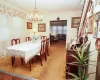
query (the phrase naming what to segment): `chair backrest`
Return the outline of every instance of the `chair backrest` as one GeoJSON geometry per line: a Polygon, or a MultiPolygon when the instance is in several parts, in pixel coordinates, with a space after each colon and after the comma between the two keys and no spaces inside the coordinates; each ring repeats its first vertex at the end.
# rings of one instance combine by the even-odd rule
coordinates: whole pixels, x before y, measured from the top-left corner
{"type": "Polygon", "coordinates": [[[29,37],[27,37],[25,38],[26,42],[31,40],[31,38],[29,37]]]}
{"type": "Polygon", "coordinates": [[[41,36],[42,41],[43,39],[47,39],[47,36],[41,36]]]}
{"type": "Polygon", "coordinates": [[[14,39],[11,40],[11,45],[18,44],[20,43],[20,39],[18,38],[14,39]]]}
{"type": "Polygon", "coordinates": [[[46,41],[46,48],[48,48],[49,44],[49,38],[47,38],[46,41]]]}
{"type": "Polygon", "coordinates": [[[45,52],[46,48],[46,40],[42,40],[41,42],[41,46],[40,55],[44,52],[45,52]]]}

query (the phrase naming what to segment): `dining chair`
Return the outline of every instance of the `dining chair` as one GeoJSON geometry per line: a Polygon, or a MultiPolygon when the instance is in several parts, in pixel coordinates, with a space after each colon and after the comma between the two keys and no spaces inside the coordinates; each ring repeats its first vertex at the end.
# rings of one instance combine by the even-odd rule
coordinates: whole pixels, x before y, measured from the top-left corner
{"type": "MultiPolygon", "coordinates": [[[[13,45],[20,44],[20,39],[18,38],[14,39],[12,39],[11,42],[12,47],[13,45]]],[[[11,57],[12,65],[13,67],[13,63],[15,62],[15,56],[13,56],[11,57]]],[[[21,58],[21,62],[23,66],[23,58],[21,58]]]]}
{"type": "Polygon", "coordinates": [[[47,39],[47,36],[41,36],[42,41],[43,39],[47,39]]]}
{"type": "Polygon", "coordinates": [[[46,40],[42,40],[41,43],[41,47],[40,52],[35,56],[39,57],[41,63],[41,67],[43,65],[42,62],[42,58],[45,57],[45,62],[47,60],[46,53],[46,40]]]}
{"type": "Polygon", "coordinates": [[[12,47],[13,45],[18,44],[20,43],[20,39],[18,38],[14,39],[12,39],[11,42],[12,47]]]}
{"type": "Polygon", "coordinates": [[[47,38],[46,41],[46,52],[49,57],[49,38],[47,38]]]}
{"type": "Polygon", "coordinates": [[[29,37],[27,37],[25,38],[26,42],[31,40],[31,38],[29,37]]]}

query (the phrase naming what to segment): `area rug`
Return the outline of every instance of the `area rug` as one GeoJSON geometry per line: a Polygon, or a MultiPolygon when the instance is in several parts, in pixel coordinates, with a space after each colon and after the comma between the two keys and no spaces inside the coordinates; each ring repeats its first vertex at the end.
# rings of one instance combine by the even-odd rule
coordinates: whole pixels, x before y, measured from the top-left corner
{"type": "Polygon", "coordinates": [[[17,74],[16,74],[2,70],[0,70],[0,80],[37,80],[39,79],[35,79],[30,77],[17,74]]]}

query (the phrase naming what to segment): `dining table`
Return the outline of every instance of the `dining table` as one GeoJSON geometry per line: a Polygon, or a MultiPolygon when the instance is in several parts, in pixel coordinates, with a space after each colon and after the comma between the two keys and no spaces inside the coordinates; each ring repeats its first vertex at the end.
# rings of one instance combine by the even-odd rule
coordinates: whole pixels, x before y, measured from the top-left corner
{"type": "Polygon", "coordinates": [[[30,60],[34,57],[40,52],[41,46],[41,40],[34,40],[26,42],[25,42],[18,44],[12,46],[6,47],[5,51],[5,55],[6,57],[9,56],[14,57],[12,56],[17,56],[22,58],[25,62],[26,63],[28,63],[29,61],[30,65],[30,72],[31,70],[31,65],[30,60]]]}

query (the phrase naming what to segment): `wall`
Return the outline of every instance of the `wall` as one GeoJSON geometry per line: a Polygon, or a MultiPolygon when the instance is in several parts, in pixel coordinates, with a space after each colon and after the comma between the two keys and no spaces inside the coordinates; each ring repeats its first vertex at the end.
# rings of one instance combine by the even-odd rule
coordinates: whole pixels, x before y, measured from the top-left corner
{"type": "MultiPolygon", "coordinates": [[[[77,29],[75,28],[71,28],[71,17],[80,17],[81,15],[81,11],[75,11],[73,12],[56,12],[58,13],[54,12],[56,13],[43,14],[43,19],[44,19],[41,23],[46,23],[46,32],[38,32],[38,23],[39,23],[41,22],[33,22],[33,28],[36,28],[38,33],[35,34],[38,35],[45,35],[49,37],[50,31],[49,32],[50,28],[50,21],[55,20],[58,18],[56,17],[60,17],[61,20],[67,20],[67,25],[66,29],[67,27],[67,33],[66,31],[67,35],[67,38],[66,43],[68,39],[69,41],[71,38],[76,36],[77,34],[77,29]]],[[[25,41],[25,37],[30,35],[34,35],[33,34],[32,30],[27,30],[27,26],[26,24],[27,20],[19,19],[21,18],[16,17],[16,19],[11,17],[9,18],[10,22],[9,24],[10,26],[9,25],[10,33],[10,38],[6,40],[2,41],[0,41],[0,53],[3,53],[5,48],[6,47],[11,45],[11,39],[14,38],[18,37],[22,40],[20,41],[23,42],[25,41]],[[21,31],[22,29],[22,33],[21,31]]],[[[4,0],[0,0],[0,3],[7,5],[9,5],[14,8],[20,11],[22,11],[26,13],[28,12],[25,12],[25,10],[11,3],[5,2],[4,0]]]]}
{"type": "MultiPolygon", "coordinates": [[[[22,43],[23,42],[25,41],[25,37],[28,36],[29,36],[30,32],[30,30],[27,30],[27,20],[22,19],[18,17],[14,17],[10,16],[7,15],[7,24],[3,24],[8,26],[6,26],[7,32],[9,32],[9,34],[5,35],[2,33],[5,31],[1,31],[0,33],[1,35],[6,37],[6,39],[2,40],[0,40],[0,56],[4,54],[3,53],[5,48],[6,47],[11,45],[11,39],[14,38],[20,38],[22,43]]],[[[21,11],[25,13],[28,13],[24,11],[25,10],[21,8],[16,6],[17,5],[11,4],[13,3],[8,3],[8,2],[4,0],[0,0],[0,4],[7,5],[5,6],[11,5],[9,6],[17,10],[21,11]]],[[[4,15],[0,14],[0,23],[2,23],[4,21],[5,22],[4,18],[6,17],[1,17],[4,15]]],[[[1,30],[2,28],[2,26],[0,26],[1,30]]]]}
{"type": "Polygon", "coordinates": [[[95,43],[96,39],[94,37],[93,39],[93,34],[88,34],[89,40],[91,41],[90,50],[91,51],[93,51],[92,53],[90,54],[93,55],[89,57],[89,60],[96,61],[94,62],[88,61],[90,62],[88,63],[93,65],[89,65],[88,69],[88,73],[94,73],[89,75],[89,79],[87,80],[95,80],[95,78],[96,74],[93,72],[96,72],[97,59],[97,58],[98,53],[95,48],[95,43]],[[95,50],[94,52],[93,50],[95,50]]]}
{"type": "MultiPolygon", "coordinates": [[[[74,17],[80,17],[81,15],[81,11],[76,11],[72,12],[61,12],[57,13],[59,12],[55,13],[45,14],[43,15],[43,19],[44,19],[42,23],[46,23],[46,32],[42,32],[37,34],[44,35],[45,35],[49,37],[50,31],[49,32],[50,28],[50,21],[55,20],[57,20],[57,17],[60,17],[60,20],[67,20],[67,27],[66,25],[67,30],[66,35],[67,33],[67,38],[66,43],[68,41],[73,37],[77,36],[77,29],[75,28],[71,28],[71,18],[74,17]]],[[[34,24],[33,27],[34,29],[35,27],[38,31],[38,25],[37,24],[39,23],[32,23],[34,24]]]]}
{"type": "MultiPolygon", "coordinates": [[[[95,80],[96,77],[96,73],[93,72],[96,72],[96,67],[97,67],[97,56],[98,56],[98,52],[96,51],[96,49],[95,49],[95,41],[96,41],[96,38],[93,38],[93,34],[88,34],[89,40],[91,41],[90,51],[92,51],[95,50],[92,54],[94,54],[89,59],[96,62],[91,62],[89,61],[89,64],[93,64],[93,65],[89,65],[88,73],[93,73],[93,74],[89,75],[89,80],[95,80]],[[94,66],[93,66],[94,65],[94,66]]],[[[100,32],[98,27],[98,35],[97,36],[98,38],[100,38],[100,32]]],[[[94,22],[94,27],[95,27],[95,22],[94,22]]],[[[100,22],[100,21],[99,21],[100,22]]],[[[100,23],[99,23],[100,24],[100,23]]]]}

